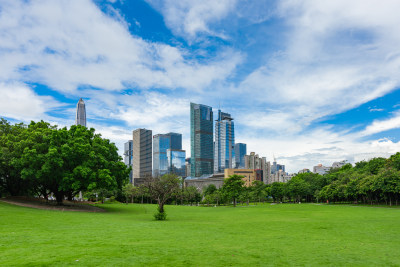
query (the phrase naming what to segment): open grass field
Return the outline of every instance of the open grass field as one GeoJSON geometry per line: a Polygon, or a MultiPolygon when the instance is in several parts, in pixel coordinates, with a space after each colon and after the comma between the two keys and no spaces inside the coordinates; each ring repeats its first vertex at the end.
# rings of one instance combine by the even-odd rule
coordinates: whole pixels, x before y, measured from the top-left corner
{"type": "Polygon", "coordinates": [[[0,266],[72,266],[202,266],[283,266],[287,265],[308,266],[400,266],[400,209],[327,205],[301,204],[262,205],[245,207],[211,207],[167,206],[168,221],[153,221],[156,205],[122,204],[100,205],[109,212],[100,213],[66,212],[19,207],[0,202],[0,266]]]}

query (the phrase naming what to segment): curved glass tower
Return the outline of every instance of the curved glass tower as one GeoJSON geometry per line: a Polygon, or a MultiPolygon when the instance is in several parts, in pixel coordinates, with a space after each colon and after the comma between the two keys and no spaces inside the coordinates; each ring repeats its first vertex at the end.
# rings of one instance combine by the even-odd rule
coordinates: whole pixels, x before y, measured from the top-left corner
{"type": "Polygon", "coordinates": [[[86,127],[86,115],[85,104],[82,98],[81,97],[77,104],[77,109],[76,114],[75,125],[81,125],[86,127]]]}

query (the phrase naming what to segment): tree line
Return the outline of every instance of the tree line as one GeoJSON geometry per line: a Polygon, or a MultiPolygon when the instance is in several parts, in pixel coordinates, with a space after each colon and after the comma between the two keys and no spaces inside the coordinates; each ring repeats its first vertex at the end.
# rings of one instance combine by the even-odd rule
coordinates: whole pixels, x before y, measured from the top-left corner
{"type": "Polygon", "coordinates": [[[15,196],[27,195],[48,198],[52,193],[59,205],[66,197],[70,200],[80,192],[96,191],[96,192],[116,190],[121,189],[128,179],[130,169],[126,167],[118,153],[116,146],[107,139],[102,138],[100,134],[96,134],[94,128],[88,129],[82,126],[75,126],[60,128],[43,121],[28,124],[18,123],[13,125],[1,117],[0,124],[0,194],[15,196]]]}
{"type": "Polygon", "coordinates": [[[281,183],[272,183],[270,191],[274,201],[315,202],[333,202],[375,204],[398,205],[400,197],[400,153],[398,152],[387,159],[379,157],[366,161],[357,162],[354,166],[347,164],[340,168],[336,168],[324,175],[310,173],[298,174],[285,184],[281,183]]]}
{"type": "MultiPolygon", "coordinates": [[[[267,185],[260,181],[254,181],[251,186],[245,187],[241,176],[234,175],[224,180],[223,186],[219,188],[212,184],[203,189],[201,194],[197,188],[190,186],[185,188],[181,187],[182,180],[175,182],[181,185],[176,186],[176,191],[172,192],[166,203],[191,205],[195,203],[206,205],[231,205],[257,203],[269,201],[280,202],[331,202],[398,205],[400,197],[400,153],[396,153],[389,158],[374,158],[368,161],[357,162],[354,167],[349,163],[340,168],[335,168],[324,175],[313,173],[302,173],[295,176],[286,183],[277,182],[267,185]]],[[[146,184],[136,188],[129,184],[130,189],[125,188],[125,195],[132,201],[152,200],[152,196],[148,192],[146,184]]]]}

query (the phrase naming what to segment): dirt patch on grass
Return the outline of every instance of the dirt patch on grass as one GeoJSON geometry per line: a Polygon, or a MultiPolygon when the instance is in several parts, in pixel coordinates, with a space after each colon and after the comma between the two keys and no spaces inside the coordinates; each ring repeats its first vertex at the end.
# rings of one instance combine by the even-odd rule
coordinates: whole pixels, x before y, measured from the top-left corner
{"type": "Polygon", "coordinates": [[[90,212],[107,212],[104,209],[90,205],[93,203],[89,202],[65,201],[64,200],[63,205],[59,206],[55,201],[47,201],[44,199],[24,197],[10,197],[6,198],[0,198],[0,201],[15,205],[26,207],[41,209],[48,210],[69,211],[90,212]]]}

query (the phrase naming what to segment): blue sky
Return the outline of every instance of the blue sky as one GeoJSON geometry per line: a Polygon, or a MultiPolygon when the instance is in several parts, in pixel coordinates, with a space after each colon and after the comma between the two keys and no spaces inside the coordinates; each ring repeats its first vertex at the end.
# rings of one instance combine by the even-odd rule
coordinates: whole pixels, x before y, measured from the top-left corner
{"type": "Polygon", "coordinates": [[[310,0],[256,1],[214,0],[192,1],[185,0],[107,1],[72,0],[0,1],[0,115],[12,121],[46,120],[61,126],[68,126],[74,123],[76,104],[80,97],[86,101],[88,124],[114,142],[121,149],[124,142],[131,138],[132,130],[139,127],[151,128],[154,134],[175,131],[183,134],[183,147],[190,156],[189,102],[206,104],[229,113],[234,117],[236,126],[236,142],[248,143],[248,152],[253,151],[271,160],[274,154],[290,173],[322,163],[329,166],[335,161],[344,159],[353,162],[378,156],[386,157],[400,150],[400,31],[399,1],[355,0],[316,1],[310,0]]]}

